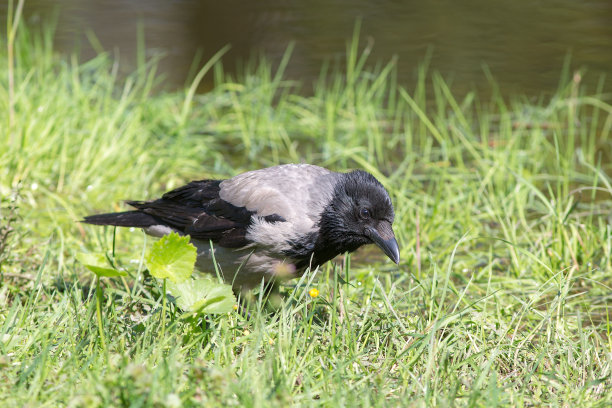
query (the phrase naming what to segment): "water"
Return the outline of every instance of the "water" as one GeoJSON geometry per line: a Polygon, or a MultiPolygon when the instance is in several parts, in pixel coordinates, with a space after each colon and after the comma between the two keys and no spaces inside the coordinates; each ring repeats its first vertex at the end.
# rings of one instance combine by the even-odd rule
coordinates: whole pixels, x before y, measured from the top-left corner
{"type": "MultiPolygon", "coordinates": [[[[223,59],[225,69],[231,71],[254,55],[264,55],[274,62],[279,61],[290,43],[296,44],[285,78],[300,79],[306,92],[318,76],[323,62],[343,59],[357,19],[362,21],[360,43],[373,45],[370,63],[387,62],[396,55],[400,83],[411,90],[417,66],[423,62],[428,50],[432,51],[431,68],[440,71],[458,92],[474,88],[481,90],[488,88],[482,66],[488,67],[505,95],[517,94],[534,96],[553,93],[558,84],[564,59],[570,53],[572,69],[587,69],[586,81],[595,84],[601,75],[612,73],[612,0],[579,1],[571,0],[519,0],[504,2],[480,0],[395,1],[337,0],[290,1],[112,0],[101,1],[65,0],[26,0],[26,19],[34,24],[57,17],[56,48],[63,53],[78,49],[83,59],[96,55],[86,32],[94,33],[104,49],[119,57],[124,72],[132,71],[137,57],[137,35],[139,23],[144,27],[147,55],[165,54],[160,67],[166,78],[165,87],[175,88],[183,85],[196,55],[201,52],[203,62],[225,45],[230,44],[232,49],[223,59]]],[[[0,19],[6,20],[6,0],[0,6],[0,19]]]]}

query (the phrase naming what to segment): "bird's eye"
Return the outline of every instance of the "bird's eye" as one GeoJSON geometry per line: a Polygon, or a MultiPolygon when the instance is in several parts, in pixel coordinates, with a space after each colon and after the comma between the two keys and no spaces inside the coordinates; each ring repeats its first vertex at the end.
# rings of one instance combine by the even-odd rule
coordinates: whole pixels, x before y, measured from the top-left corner
{"type": "Polygon", "coordinates": [[[369,209],[365,208],[361,208],[359,213],[361,218],[366,219],[370,218],[370,213],[369,209]]]}

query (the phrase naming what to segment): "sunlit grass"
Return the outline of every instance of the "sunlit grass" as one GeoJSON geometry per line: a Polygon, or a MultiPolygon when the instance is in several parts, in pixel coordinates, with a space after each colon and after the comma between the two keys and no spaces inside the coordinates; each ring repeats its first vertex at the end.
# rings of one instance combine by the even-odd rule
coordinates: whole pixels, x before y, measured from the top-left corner
{"type": "Polygon", "coordinates": [[[38,36],[21,27],[16,37],[12,94],[9,98],[7,45],[4,38],[0,55],[0,168],[1,222],[16,228],[3,260],[0,290],[0,400],[3,406],[211,405],[284,406],[291,404],[340,406],[432,405],[443,406],[604,406],[611,404],[612,200],[612,107],[603,83],[598,89],[584,89],[580,75],[567,68],[553,97],[506,101],[489,78],[492,96],[484,100],[474,93],[457,96],[449,83],[423,65],[408,88],[397,85],[394,61],[370,69],[366,50],[351,42],[344,70],[330,66],[311,90],[285,79],[280,68],[261,60],[238,79],[225,76],[221,64],[212,67],[216,87],[202,96],[186,91],[153,95],[156,79],[154,64],[143,64],[125,79],[106,55],[83,63],[53,54],[49,35],[38,36]],[[170,306],[165,331],[160,331],[161,287],[144,272],[145,240],[139,231],[117,230],[117,259],[132,275],[105,281],[102,323],[106,349],[102,347],[96,315],[95,279],[74,259],[77,251],[112,251],[114,232],[77,223],[84,214],[123,208],[122,199],[148,199],[194,178],[228,177],[246,170],[287,162],[308,162],[339,170],[362,168],[374,173],[390,191],[396,208],[396,230],[403,260],[398,268],[369,249],[285,285],[276,313],[260,306],[246,319],[237,312],[224,316],[184,319],[170,306]],[[17,220],[7,200],[19,188],[17,220]]]}

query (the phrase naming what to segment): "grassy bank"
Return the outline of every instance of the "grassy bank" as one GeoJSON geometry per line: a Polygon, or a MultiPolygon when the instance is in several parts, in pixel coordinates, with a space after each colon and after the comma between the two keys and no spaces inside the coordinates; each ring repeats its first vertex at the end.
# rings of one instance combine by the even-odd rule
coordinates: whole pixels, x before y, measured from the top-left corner
{"type": "Polygon", "coordinates": [[[413,406],[606,406],[612,403],[612,258],[612,108],[609,95],[581,86],[581,76],[565,70],[558,89],[538,100],[504,100],[491,80],[492,97],[483,99],[474,94],[458,97],[449,83],[423,66],[408,89],[397,86],[393,62],[369,70],[365,51],[354,44],[347,49],[347,68],[342,72],[329,69],[308,93],[283,77],[283,69],[260,61],[239,80],[227,77],[218,63],[205,74],[215,76],[215,89],[200,96],[193,92],[197,85],[178,93],[152,94],[157,78],[154,64],[142,64],[131,76],[123,78],[106,55],[83,63],[53,53],[50,37],[39,37],[22,29],[16,39],[10,82],[6,39],[0,50],[0,165],[1,224],[6,234],[0,253],[0,401],[3,406],[187,406],[205,403],[235,406],[337,405],[382,406],[402,404],[413,406]],[[280,163],[304,161],[339,170],[363,167],[380,179],[390,192],[396,208],[396,232],[403,257],[399,268],[368,250],[312,273],[298,286],[283,287],[284,301],[277,313],[260,312],[247,319],[235,314],[183,320],[171,307],[165,320],[160,318],[161,290],[142,270],[142,252],[148,244],[140,232],[116,231],[116,255],[132,277],[104,280],[103,329],[106,349],[102,348],[96,318],[93,278],[74,258],[81,251],[111,251],[114,232],[76,223],[84,214],[121,208],[123,199],[146,199],[194,178],[225,177],[247,170],[280,163]],[[316,299],[307,295],[312,286],[320,291],[316,299]]]}

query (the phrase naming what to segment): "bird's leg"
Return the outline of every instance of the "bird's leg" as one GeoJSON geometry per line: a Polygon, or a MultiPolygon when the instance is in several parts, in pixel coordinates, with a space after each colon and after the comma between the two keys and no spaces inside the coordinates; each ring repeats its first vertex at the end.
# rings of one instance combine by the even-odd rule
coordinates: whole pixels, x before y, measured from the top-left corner
{"type": "Polygon", "coordinates": [[[279,295],[279,286],[278,282],[274,279],[265,283],[263,290],[263,299],[266,300],[270,300],[271,296],[279,295]]]}
{"type": "Polygon", "coordinates": [[[239,288],[234,288],[235,295],[238,300],[238,311],[244,318],[251,318],[251,313],[250,312],[261,298],[261,310],[265,310],[275,312],[280,306],[281,299],[279,291],[279,283],[275,280],[271,280],[262,283],[260,291],[258,295],[254,295],[251,291],[242,290],[239,288]]]}

